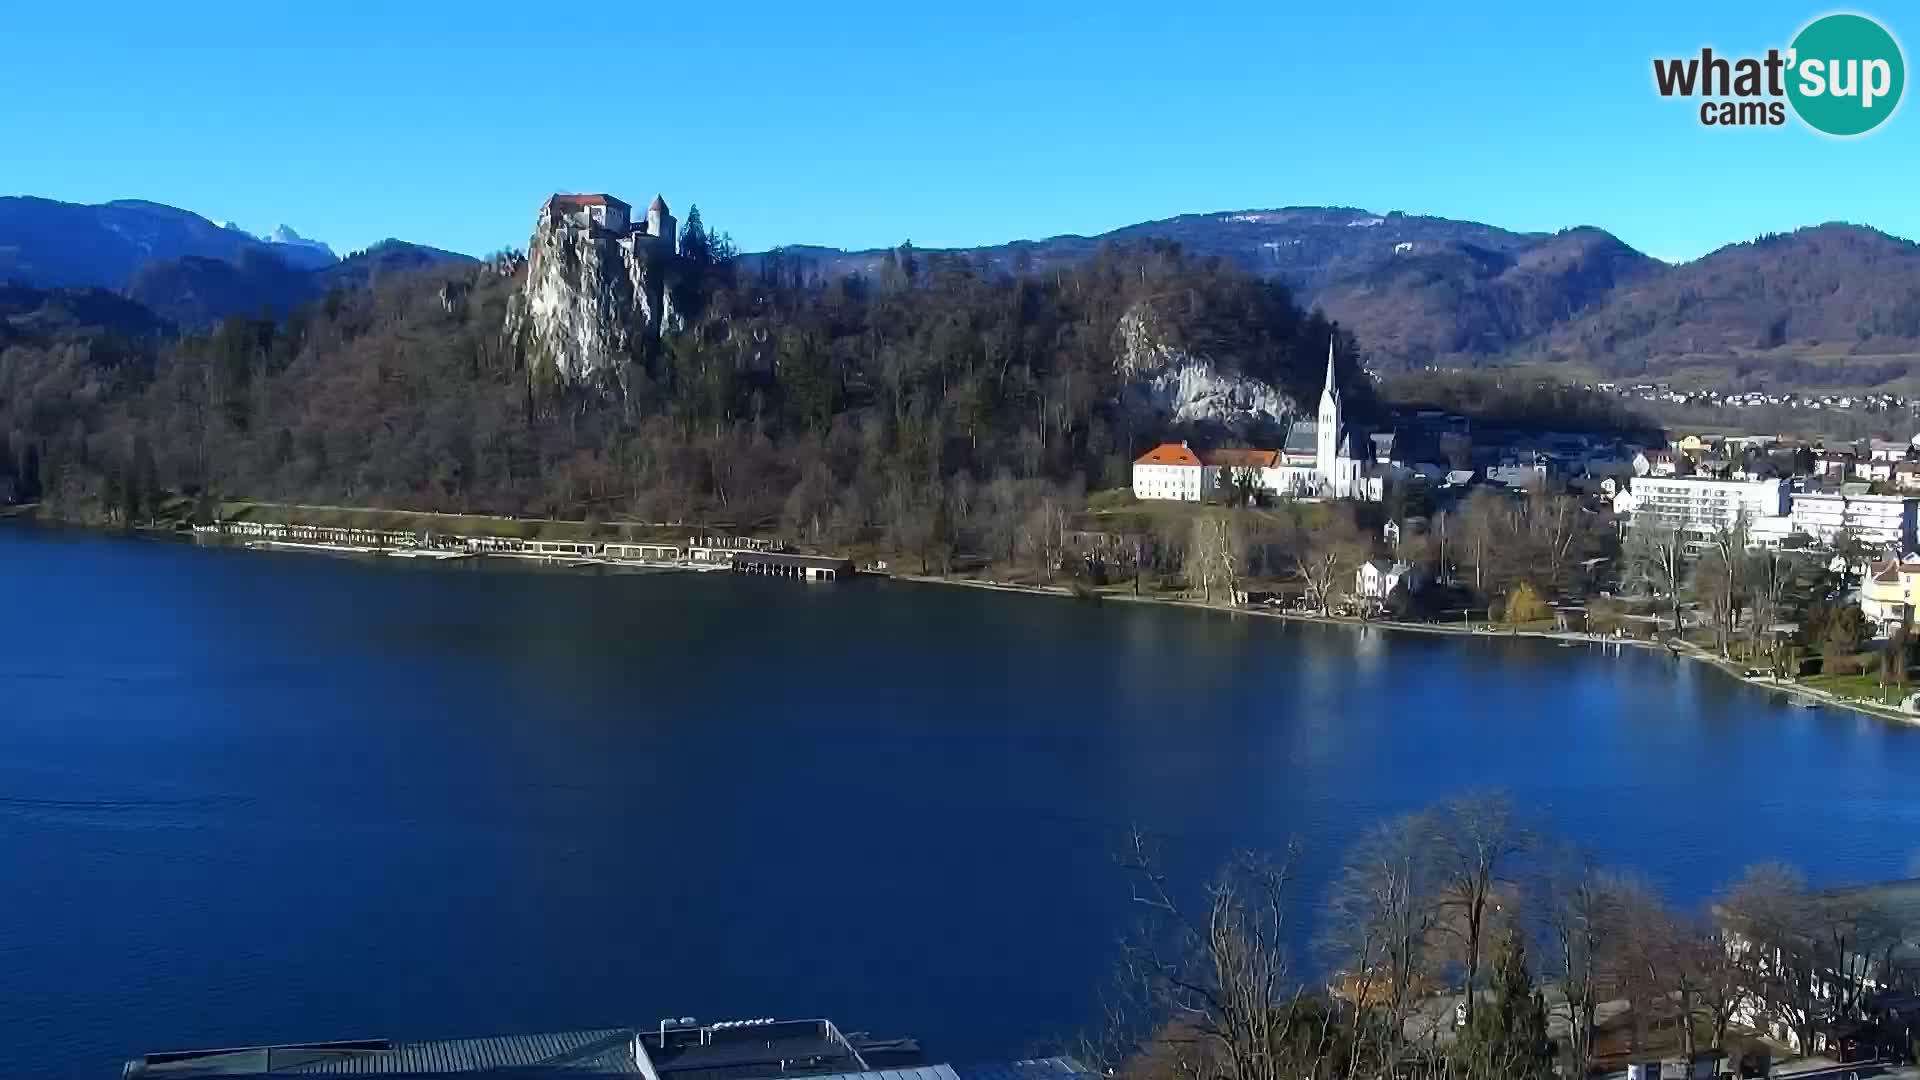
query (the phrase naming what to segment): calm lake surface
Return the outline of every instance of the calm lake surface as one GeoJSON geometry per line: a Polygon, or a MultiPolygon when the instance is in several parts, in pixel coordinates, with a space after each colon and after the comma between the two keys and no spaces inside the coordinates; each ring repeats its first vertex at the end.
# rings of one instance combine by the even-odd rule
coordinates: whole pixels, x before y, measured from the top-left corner
{"type": "Polygon", "coordinates": [[[487,566],[424,567],[0,527],[0,1076],[115,1076],[123,1057],[158,1049],[345,1037],[420,1038],[655,1022],[660,1016],[832,1016],[848,1029],[920,1036],[943,1060],[989,1059],[1040,1048],[1083,1023],[1129,912],[1113,855],[1131,823],[1161,835],[1182,867],[1208,872],[1233,849],[1304,842],[1309,895],[1356,832],[1375,819],[1477,786],[1500,785],[1549,826],[1682,896],[1701,897],[1753,860],[1789,858],[1825,882],[1904,876],[1920,843],[1920,733],[1836,712],[1790,708],[1704,668],[1641,652],[1409,635],[881,582],[819,586],[719,575],[594,576],[487,566]]]}

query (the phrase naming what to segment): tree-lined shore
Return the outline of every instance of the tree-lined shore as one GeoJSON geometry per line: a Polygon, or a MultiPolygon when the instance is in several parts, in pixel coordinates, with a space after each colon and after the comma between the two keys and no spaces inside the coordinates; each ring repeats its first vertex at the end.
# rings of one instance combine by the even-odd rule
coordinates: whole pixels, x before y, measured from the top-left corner
{"type": "Polygon", "coordinates": [[[1204,891],[1187,888],[1168,874],[1156,845],[1137,833],[1120,857],[1142,918],[1123,944],[1101,1017],[1080,1050],[1096,1064],[1133,1080],[1404,1076],[1490,1080],[1592,1075],[1637,1061],[1710,1057],[1730,1068],[1764,1068],[1777,1057],[1798,1056],[1848,1036],[1883,1053],[1912,1056],[1914,1031],[1880,1011],[1879,994],[1913,989],[1911,883],[1843,889],[1812,889],[1797,869],[1777,863],[1752,866],[1700,905],[1676,905],[1632,870],[1609,868],[1530,822],[1499,793],[1474,793],[1373,825],[1343,858],[1320,901],[1300,895],[1297,849],[1236,857],[1204,891]],[[1302,910],[1313,912],[1311,927],[1297,925],[1302,910]]]}

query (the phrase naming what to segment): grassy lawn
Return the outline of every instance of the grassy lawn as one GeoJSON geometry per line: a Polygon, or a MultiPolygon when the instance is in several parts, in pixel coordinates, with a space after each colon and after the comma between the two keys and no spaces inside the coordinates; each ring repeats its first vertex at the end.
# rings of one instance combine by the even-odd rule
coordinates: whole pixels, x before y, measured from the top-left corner
{"type": "Polygon", "coordinates": [[[520,519],[481,515],[465,515],[396,510],[242,502],[221,503],[220,514],[225,520],[304,524],[328,527],[414,532],[433,532],[454,535],[485,535],[561,541],[611,539],[684,543],[693,527],[671,528],[615,522],[596,523],[545,519],[520,519]]]}
{"type": "Polygon", "coordinates": [[[1839,697],[1884,704],[1899,704],[1901,691],[1897,688],[1890,687],[1883,691],[1880,687],[1877,673],[1867,674],[1825,674],[1809,676],[1800,680],[1801,684],[1810,688],[1827,692],[1839,697]]]}

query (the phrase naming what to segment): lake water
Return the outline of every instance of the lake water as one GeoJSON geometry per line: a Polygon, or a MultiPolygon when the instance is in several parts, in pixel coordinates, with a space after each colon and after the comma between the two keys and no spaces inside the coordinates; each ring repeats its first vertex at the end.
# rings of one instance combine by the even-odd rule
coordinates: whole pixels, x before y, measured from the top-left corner
{"type": "Polygon", "coordinates": [[[488,567],[425,567],[0,528],[0,1076],[107,1076],[143,1050],[327,1038],[418,1038],[748,1016],[831,1015],[847,1028],[920,1036],[944,1060],[1017,1055],[1074,1032],[1086,1017],[1128,910],[1114,855],[1130,824],[1163,836],[1179,867],[1208,871],[1234,849],[1304,842],[1309,893],[1364,824],[1475,786],[1500,785],[1549,826],[1683,896],[1701,897],[1749,862],[1783,856],[1829,882],[1902,876],[1920,843],[1920,733],[1843,713],[1789,708],[1709,670],[1651,654],[1316,627],[1209,613],[877,582],[819,586],[723,575],[597,576],[488,567]]]}

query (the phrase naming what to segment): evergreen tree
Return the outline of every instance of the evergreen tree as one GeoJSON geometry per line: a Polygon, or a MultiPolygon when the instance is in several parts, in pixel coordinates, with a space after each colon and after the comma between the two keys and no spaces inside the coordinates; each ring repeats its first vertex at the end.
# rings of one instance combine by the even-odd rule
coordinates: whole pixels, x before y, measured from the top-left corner
{"type": "Polygon", "coordinates": [[[1490,986],[1491,1001],[1474,1010],[1473,1021],[1461,1044],[1465,1075],[1476,1080],[1522,1080],[1546,1075],[1552,1059],[1552,1045],[1547,1035],[1546,1008],[1527,967],[1525,947],[1517,930],[1509,930],[1497,948],[1490,986]]]}

